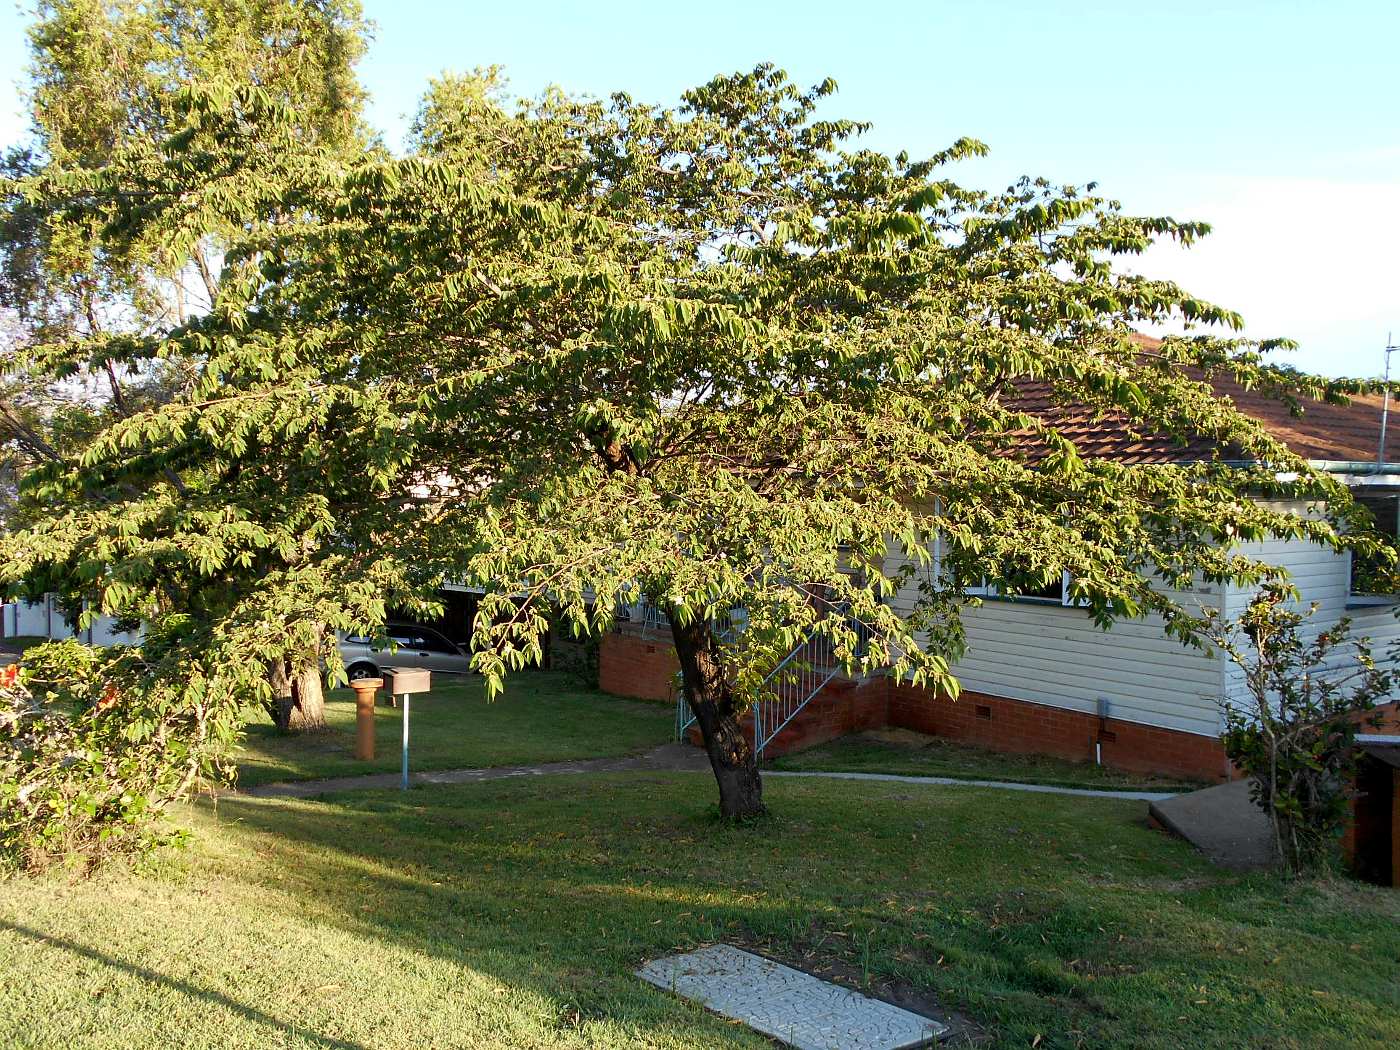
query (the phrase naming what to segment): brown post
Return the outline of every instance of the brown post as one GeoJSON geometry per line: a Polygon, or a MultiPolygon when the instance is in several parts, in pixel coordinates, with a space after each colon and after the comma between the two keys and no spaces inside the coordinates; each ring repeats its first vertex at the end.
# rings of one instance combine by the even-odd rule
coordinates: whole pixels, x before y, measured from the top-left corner
{"type": "Polygon", "coordinates": [[[356,695],[356,736],[355,757],[360,760],[372,760],[375,756],[374,724],[375,718],[375,694],[382,684],[381,678],[366,678],[349,682],[356,695]]]}

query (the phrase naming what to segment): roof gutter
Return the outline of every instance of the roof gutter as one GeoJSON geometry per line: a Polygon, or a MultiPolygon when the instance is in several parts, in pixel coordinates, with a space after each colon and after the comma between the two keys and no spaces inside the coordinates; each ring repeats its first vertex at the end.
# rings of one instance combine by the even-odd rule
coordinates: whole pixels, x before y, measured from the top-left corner
{"type": "Polygon", "coordinates": [[[1309,466],[1328,473],[1366,476],[1370,479],[1369,483],[1400,484],[1400,462],[1390,462],[1378,463],[1372,460],[1353,461],[1309,460],[1309,466]]]}

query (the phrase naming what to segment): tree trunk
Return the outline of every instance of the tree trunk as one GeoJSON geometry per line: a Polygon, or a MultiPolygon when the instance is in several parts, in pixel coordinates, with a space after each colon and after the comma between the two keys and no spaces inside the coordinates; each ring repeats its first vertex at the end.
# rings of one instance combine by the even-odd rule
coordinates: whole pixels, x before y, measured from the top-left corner
{"type": "Polygon", "coordinates": [[[266,711],[280,732],[289,732],[293,703],[291,682],[285,659],[276,659],[269,662],[267,675],[273,698],[265,704],[266,711]]]}
{"type": "MultiPolygon", "coordinates": [[[[267,706],[270,717],[281,732],[303,732],[324,730],[326,726],[323,687],[320,670],[320,648],[319,643],[313,651],[290,655],[269,664],[269,679],[274,699],[267,706]]],[[[317,624],[315,631],[319,640],[324,629],[317,624]]]]}
{"type": "Polygon", "coordinates": [[[296,732],[317,731],[326,729],[323,687],[318,652],[314,660],[299,667],[292,678],[292,710],[290,718],[290,728],[296,732]]]}
{"type": "Polygon", "coordinates": [[[737,820],[753,818],[766,812],[762,799],[762,786],[754,751],[743,729],[730,686],[722,672],[716,640],[707,622],[695,622],[681,626],[673,615],[672,633],[681,668],[684,695],[696,718],[720,793],[720,809],[723,816],[737,820]]]}

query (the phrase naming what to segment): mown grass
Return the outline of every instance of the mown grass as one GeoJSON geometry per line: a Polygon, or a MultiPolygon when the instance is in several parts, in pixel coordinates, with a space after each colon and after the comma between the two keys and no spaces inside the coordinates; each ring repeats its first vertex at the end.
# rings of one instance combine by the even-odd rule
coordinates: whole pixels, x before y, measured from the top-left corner
{"type": "MultiPolygon", "coordinates": [[[[487,702],[482,678],[436,676],[431,692],[414,698],[411,705],[411,765],[416,770],[518,765],[622,755],[648,750],[669,740],[675,715],[669,705],[619,699],[587,688],[565,673],[541,671],[512,675],[501,698],[487,702]]],[[[328,694],[326,732],[285,736],[253,711],[245,748],[238,759],[238,785],[247,787],[272,781],[313,779],[398,770],[400,763],[402,711],[383,705],[376,709],[376,758],[371,763],[354,759],[355,707],[351,691],[343,689],[328,694]]]]}
{"type": "Polygon", "coordinates": [[[75,885],[58,878],[9,882],[0,894],[0,1045],[36,1047],[376,1047],[768,1047],[767,1042],[631,976],[644,959],[725,939],[886,994],[930,998],[974,1021],[992,1047],[1389,1047],[1400,1044],[1400,894],[1344,881],[1291,883],[1219,873],[1181,843],[1146,828],[1142,804],[928,785],[772,780],[765,789],[775,817],[751,826],[724,826],[712,816],[713,781],[705,774],[642,773],[530,778],[303,801],[230,798],[190,811],[194,843],[147,874],[111,873],[75,885]]]}
{"type": "Polygon", "coordinates": [[[1206,785],[1185,779],[1123,771],[1041,755],[1028,755],[999,752],[912,733],[876,733],[842,738],[776,759],[772,764],[775,769],[881,773],[1041,784],[1075,788],[1160,791],[1192,790],[1206,785]]]}

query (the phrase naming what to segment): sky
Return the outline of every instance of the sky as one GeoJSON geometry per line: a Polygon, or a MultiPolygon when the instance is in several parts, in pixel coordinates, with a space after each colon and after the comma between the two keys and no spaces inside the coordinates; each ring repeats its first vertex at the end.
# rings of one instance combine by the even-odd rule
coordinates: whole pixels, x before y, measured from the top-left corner
{"type": "MultiPolygon", "coordinates": [[[[376,34],[360,75],[373,99],[368,117],[391,144],[399,143],[430,75],[502,65],[515,94],[532,95],[551,85],[594,97],[622,89],[640,100],[673,104],[683,90],[715,75],[773,61],[806,85],[833,76],[842,89],[823,114],[872,121],[869,147],[928,155],[966,134],[990,144],[990,157],[957,164],[948,175],[965,184],[998,190],[1025,173],[1079,186],[1091,180],[1130,211],[1210,222],[1214,234],[1190,250],[1161,245],[1130,264],[1136,272],[1175,279],[1193,293],[1242,313],[1250,337],[1289,336],[1302,345],[1287,361],[1324,375],[1378,375],[1389,331],[1400,343],[1400,106],[1400,3],[1395,0],[1159,0],[1151,4],[1122,0],[944,0],[629,2],[448,2],[364,0],[376,34]]],[[[23,137],[24,14],[9,0],[0,13],[0,145],[23,137]]]]}

